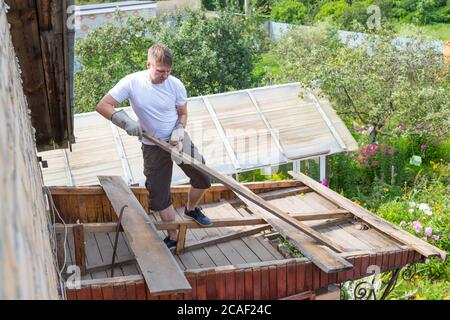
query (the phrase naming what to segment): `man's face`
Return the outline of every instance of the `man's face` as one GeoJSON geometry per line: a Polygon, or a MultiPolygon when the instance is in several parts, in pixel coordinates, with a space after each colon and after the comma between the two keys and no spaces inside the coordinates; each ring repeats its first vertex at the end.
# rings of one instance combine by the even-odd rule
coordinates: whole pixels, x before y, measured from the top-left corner
{"type": "Polygon", "coordinates": [[[147,63],[147,68],[149,69],[150,73],[150,79],[153,84],[160,84],[164,82],[169,76],[171,72],[172,67],[171,66],[167,66],[163,64],[159,63],[153,63],[149,60],[147,63]]]}

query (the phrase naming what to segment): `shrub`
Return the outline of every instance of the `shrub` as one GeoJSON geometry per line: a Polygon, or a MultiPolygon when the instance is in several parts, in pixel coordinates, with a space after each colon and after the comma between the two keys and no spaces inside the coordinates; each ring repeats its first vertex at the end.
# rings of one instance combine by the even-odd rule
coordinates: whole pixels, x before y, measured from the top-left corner
{"type": "Polygon", "coordinates": [[[272,21],[282,22],[294,24],[304,24],[307,19],[307,7],[301,2],[297,0],[282,0],[276,2],[272,8],[271,15],[272,21]]]}

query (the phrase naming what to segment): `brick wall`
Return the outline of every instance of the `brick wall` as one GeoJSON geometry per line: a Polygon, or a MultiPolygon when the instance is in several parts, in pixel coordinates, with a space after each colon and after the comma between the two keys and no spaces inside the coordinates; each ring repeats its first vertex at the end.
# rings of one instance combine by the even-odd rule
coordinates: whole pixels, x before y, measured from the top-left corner
{"type": "Polygon", "coordinates": [[[0,178],[0,299],[58,299],[56,275],[53,262],[48,227],[48,218],[42,188],[43,184],[41,173],[36,154],[35,143],[26,101],[23,92],[18,63],[12,44],[6,16],[4,0],[0,0],[0,178]]]}

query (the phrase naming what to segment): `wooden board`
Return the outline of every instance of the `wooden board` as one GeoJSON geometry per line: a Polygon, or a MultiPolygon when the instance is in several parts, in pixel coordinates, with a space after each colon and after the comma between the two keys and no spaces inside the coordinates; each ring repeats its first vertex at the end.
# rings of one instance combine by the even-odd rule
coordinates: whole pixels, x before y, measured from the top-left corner
{"type": "Polygon", "coordinates": [[[290,171],[289,174],[329,200],[349,211],[357,217],[369,225],[381,232],[412,248],[426,257],[439,256],[444,260],[448,257],[446,252],[426,242],[403,230],[383,219],[375,215],[368,210],[356,204],[337,193],[331,189],[327,188],[311,178],[301,173],[290,171]]]}
{"type": "Polygon", "coordinates": [[[167,247],[157,233],[156,229],[137,199],[125,183],[122,178],[110,176],[99,176],[98,178],[107,195],[110,200],[117,215],[119,215],[122,206],[128,205],[124,212],[122,219],[122,225],[129,242],[150,292],[153,295],[181,292],[191,290],[191,287],[175,259],[167,247]]]}
{"type": "Polygon", "coordinates": [[[143,136],[153,142],[167,152],[171,154],[172,159],[178,163],[188,163],[200,171],[220,181],[234,191],[238,195],[255,204],[286,223],[303,232],[318,242],[328,246],[337,251],[340,252],[339,247],[334,245],[333,241],[323,236],[305,224],[296,220],[288,214],[280,210],[254,193],[246,187],[240,184],[232,178],[222,174],[217,171],[210,168],[201,162],[193,158],[189,155],[185,153],[180,153],[176,151],[176,149],[166,142],[156,138],[148,134],[144,133],[143,136]]]}
{"type": "Polygon", "coordinates": [[[308,258],[318,267],[325,272],[329,273],[332,272],[337,272],[354,267],[344,259],[327,247],[321,245],[306,235],[300,232],[292,226],[278,218],[273,216],[262,208],[260,208],[242,197],[242,200],[247,203],[247,205],[252,212],[261,216],[274,227],[275,230],[279,232],[282,236],[299,250],[304,256],[308,258]]]}

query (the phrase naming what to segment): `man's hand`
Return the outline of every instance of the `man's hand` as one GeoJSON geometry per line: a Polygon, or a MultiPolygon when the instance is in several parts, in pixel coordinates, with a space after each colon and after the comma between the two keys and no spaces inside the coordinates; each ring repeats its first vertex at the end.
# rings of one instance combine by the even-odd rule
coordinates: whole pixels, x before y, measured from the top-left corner
{"type": "Polygon", "coordinates": [[[182,123],[178,123],[172,133],[169,142],[170,144],[177,147],[177,148],[181,153],[183,146],[183,141],[185,133],[185,131],[184,127],[182,123]]]}
{"type": "Polygon", "coordinates": [[[123,129],[130,135],[133,136],[138,136],[142,139],[142,130],[138,123],[134,120],[130,118],[126,112],[122,109],[113,113],[111,117],[111,122],[123,129]]]}

